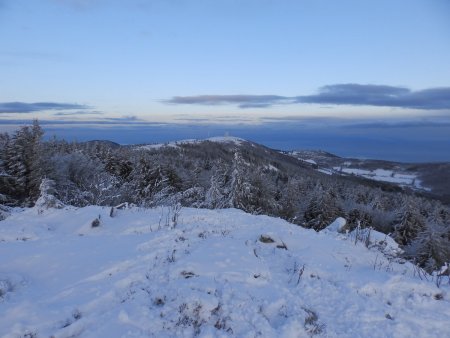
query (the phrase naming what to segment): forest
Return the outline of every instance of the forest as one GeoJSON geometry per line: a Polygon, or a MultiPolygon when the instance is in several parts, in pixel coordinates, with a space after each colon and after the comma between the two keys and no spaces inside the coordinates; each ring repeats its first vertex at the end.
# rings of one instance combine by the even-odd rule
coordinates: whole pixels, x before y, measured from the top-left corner
{"type": "Polygon", "coordinates": [[[253,214],[262,214],[279,217],[297,225],[319,231],[341,216],[347,220],[346,230],[350,231],[356,228],[371,228],[392,236],[402,247],[405,258],[414,262],[429,272],[437,270],[450,261],[450,211],[448,206],[426,196],[394,185],[323,174],[314,170],[303,162],[279,152],[248,141],[220,142],[209,141],[180,143],[175,146],[150,147],[143,145],[123,146],[107,141],[71,142],[54,138],[43,142],[44,133],[37,120],[30,126],[23,126],[11,134],[5,133],[0,134],[0,219],[7,218],[10,209],[16,207],[60,208],[66,205],[80,207],[89,205],[114,206],[125,203],[148,208],[164,205],[171,206],[217,209],[222,208],[237,208],[253,214]]]}

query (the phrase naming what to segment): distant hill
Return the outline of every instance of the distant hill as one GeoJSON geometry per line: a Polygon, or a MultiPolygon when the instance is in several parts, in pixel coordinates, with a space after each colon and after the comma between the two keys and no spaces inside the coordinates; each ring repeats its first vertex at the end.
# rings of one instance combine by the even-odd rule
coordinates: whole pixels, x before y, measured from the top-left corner
{"type": "Polygon", "coordinates": [[[439,199],[446,204],[450,204],[450,162],[436,163],[405,163],[380,160],[344,158],[323,151],[303,150],[284,152],[284,153],[310,164],[316,169],[320,171],[343,176],[352,175],[378,181],[387,182],[422,193],[431,197],[439,199]]]}

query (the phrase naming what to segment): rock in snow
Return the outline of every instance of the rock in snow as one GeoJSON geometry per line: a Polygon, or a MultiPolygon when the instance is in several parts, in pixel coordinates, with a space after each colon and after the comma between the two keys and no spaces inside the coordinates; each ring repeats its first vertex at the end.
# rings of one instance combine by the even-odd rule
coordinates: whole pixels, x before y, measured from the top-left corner
{"type": "MultiPolygon", "coordinates": [[[[118,210],[114,218],[109,217],[110,208],[92,206],[83,208],[48,209],[38,214],[36,209],[17,210],[0,223],[0,337],[256,337],[307,337],[311,336],[338,337],[450,337],[450,317],[449,286],[444,282],[439,289],[433,281],[419,278],[413,265],[391,255],[386,256],[375,246],[367,248],[363,242],[353,240],[351,235],[328,231],[317,233],[271,217],[250,215],[236,209],[216,210],[182,209],[177,222],[168,223],[170,208],[118,210]],[[101,217],[102,226],[93,228],[89,225],[95,217],[101,217]],[[273,239],[261,241],[262,236],[273,239]]],[[[340,227],[344,221],[338,220],[332,227],[340,227]]]]}

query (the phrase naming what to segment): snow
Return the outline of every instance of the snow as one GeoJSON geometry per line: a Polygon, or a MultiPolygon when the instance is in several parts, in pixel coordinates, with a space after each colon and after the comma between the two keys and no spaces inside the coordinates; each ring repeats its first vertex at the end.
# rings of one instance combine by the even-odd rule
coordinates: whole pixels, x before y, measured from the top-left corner
{"type": "Polygon", "coordinates": [[[385,182],[393,183],[405,186],[409,186],[417,189],[424,190],[431,190],[426,188],[421,185],[421,181],[418,179],[416,174],[409,174],[396,172],[392,170],[381,169],[369,170],[362,169],[337,166],[332,169],[337,173],[353,175],[360,176],[368,179],[385,182]]]}
{"type": "Polygon", "coordinates": [[[267,165],[266,166],[265,164],[264,169],[271,171],[273,171],[278,172],[279,170],[279,169],[271,164],[267,165]]]}
{"type": "Polygon", "coordinates": [[[189,139],[171,142],[160,144],[151,144],[137,147],[136,149],[147,150],[157,150],[164,147],[173,147],[175,148],[181,145],[192,144],[196,144],[201,143],[206,141],[218,143],[226,143],[238,145],[242,144],[245,140],[237,137],[225,136],[220,137],[213,137],[205,139],[197,140],[199,139],[189,139]]]}
{"type": "Polygon", "coordinates": [[[317,165],[316,161],[315,161],[311,159],[302,159],[302,161],[315,165],[317,165]]]}
{"type": "MultiPolygon", "coordinates": [[[[387,235],[377,231],[371,228],[357,228],[351,232],[346,234],[345,239],[350,239],[355,242],[359,241],[364,243],[367,247],[371,248],[375,248],[388,257],[392,257],[391,258],[399,256],[403,251],[399,246],[399,245],[394,239],[387,235]]],[[[321,231],[327,233],[329,232],[342,233],[345,231],[345,227],[347,223],[345,219],[339,216],[337,219],[324,229],[321,231]]]]}
{"type": "Polygon", "coordinates": [[[346,224],[346,220],[344,218],[340,217],[337,218],[337,219],[328,226],[325,228],[329,231],[333,231],[338,232],[342,231],[342,230],[346,224]]]}
{"type": "MultiPolygon", "coordinates": [[[[0,337],[11,337],[139,337],[306,337],[314,335],[332,337],[450,337],[449,286],[444,282],[439,290],[435,283],[417,278],[413,265],[391,255],[386,255],[375,245],[367,247],[350,234],[342,234],[334,231],[346,221],[340,218],[335,225],[319,233],[267,216],[254,216],[235,209],[218,210],[182,209],[176,226],[165,224],[170,208],[117,210],[115,218],[109,218],[110,208],[90,207],[40,210],[34,209],[13,210],[8,218],[0,222],[0,337]],[[100,219],[100,227],[91,228],[92,220],[100,219]]],[[[384,240],[391,246],[397,245],[385,235],[372,232],[373,241],[384,240]]]]}
{"type": "Polygon", "coordinates": [[[237,137],[228,136],[225,136],[221,137],[215,137],[207,138],[206,140],[211,142],[224,143],[233,143],[237,145],[239,145],[243,142],[245,142],[245,140],[237,137]]]}
{"type": "Polygon", "coordinates": [[[318,170],[317,168],[317,171],[328,175],[333,175],[333,172],[331,170],[323,168],[319,168],[318,170]]]}

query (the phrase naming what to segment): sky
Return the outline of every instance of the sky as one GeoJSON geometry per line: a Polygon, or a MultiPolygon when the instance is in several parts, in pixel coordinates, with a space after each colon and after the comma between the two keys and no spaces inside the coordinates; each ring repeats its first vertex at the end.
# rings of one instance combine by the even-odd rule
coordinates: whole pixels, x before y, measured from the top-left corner
{"type": "Polygon", "coordinates": [[[169,136],[176,139],[189,137],[200,138],[222,133],[229,133],[281,149],[306,148],[323,148],[343,156],[373,157],[406,161],[450,161],[450,2],[446,0],[384,0],[372,1],[350,0],[164,0],[0,0],[0,131],[9,131],[37,117],[49,135],[80,140],[109,138],[123,144],[167,141],[169,136]]]}

